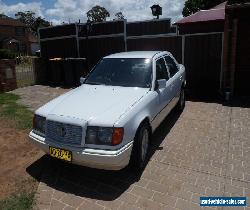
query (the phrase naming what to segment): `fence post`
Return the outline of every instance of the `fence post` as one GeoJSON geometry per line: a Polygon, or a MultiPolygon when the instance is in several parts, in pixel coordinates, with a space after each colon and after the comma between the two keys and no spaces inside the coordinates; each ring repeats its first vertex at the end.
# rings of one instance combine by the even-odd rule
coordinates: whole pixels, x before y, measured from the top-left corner
{"type": "Polygon", "coordinates": [[[185,65],[185,35],[182,35],[182,65],[185,65]]]}
{"type": "Polygon", "coordinates": [[[126,29],[127,21],[128,20],[124,19],[124,47],[126,52],[127,50],[127,30],[126,29]]]}
{"type": "Polygon", "coordinates": [[[77,53],[78,59],[80,57],[79,44],[79,38],[78,29],[78,25],[79,24],[75,23],[76,31],[76,41],[77,49],[77,53]]]}
{"type": "Polygon", "coordinates": [[[232,22],[232,39],[230,57],[230,68],[229,66],[230,72],[230,84],[231,94],[234,95],[234,89],[235,83],[234,85],[235,79],[236,61],[236,52],[237,48],[238,28],[238,19],[236,18],[234,18],[232,22]]]}
{"type": "Polygon", "coordinates": [[[221,56],[221,65],[220,80],[220,90],[219,90],[222,95],[222,90],[223,86],[222,81],[223,83],[223,77],[224,63],[224,32],[222,35],[222,41],[221,56]]]}

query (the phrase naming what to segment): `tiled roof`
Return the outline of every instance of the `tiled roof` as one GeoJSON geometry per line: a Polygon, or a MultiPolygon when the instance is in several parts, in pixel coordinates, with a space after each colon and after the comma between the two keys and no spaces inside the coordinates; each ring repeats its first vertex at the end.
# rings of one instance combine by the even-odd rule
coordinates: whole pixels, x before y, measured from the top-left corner
{"type": "Polygon", "coordinates": [[[215,20],[224,20],[225,18],[225,7],[227,2],[225,2],[223,3],[218,5],[209,10],[202,10],[195,13],[176,22],[176,24],[182,24],[196,22],[214,21],[215,20]]]}
{"type": "Polygon", "coordinates": [[[4,25],[8,26],[6,25],[13,26],[24,26],[26,25],[18,20],[11,18],[0,18],[0,25],[4,25]]]}

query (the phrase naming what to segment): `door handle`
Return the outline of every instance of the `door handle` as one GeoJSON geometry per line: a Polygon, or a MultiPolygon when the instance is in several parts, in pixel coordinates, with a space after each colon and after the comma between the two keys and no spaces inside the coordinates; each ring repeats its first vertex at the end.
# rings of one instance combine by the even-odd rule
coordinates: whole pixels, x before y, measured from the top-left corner
{"type": "Polygon", "coordinates": [[[184,77],[180,76],[180,80],[182,80],[182,78],[184,77]]]}

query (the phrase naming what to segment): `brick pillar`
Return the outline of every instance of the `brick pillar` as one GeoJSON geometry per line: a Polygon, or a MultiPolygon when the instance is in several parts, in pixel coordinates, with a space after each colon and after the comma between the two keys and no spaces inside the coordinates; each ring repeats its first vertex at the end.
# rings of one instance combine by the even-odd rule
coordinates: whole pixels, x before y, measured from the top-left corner
{"type": "Polygon", "coordinates": [[[13,90],[17,88],[16,76],[15,65],[15,60],[13,59],[1,59],[0,62],[0,92],[5,92],[13,90]]]}

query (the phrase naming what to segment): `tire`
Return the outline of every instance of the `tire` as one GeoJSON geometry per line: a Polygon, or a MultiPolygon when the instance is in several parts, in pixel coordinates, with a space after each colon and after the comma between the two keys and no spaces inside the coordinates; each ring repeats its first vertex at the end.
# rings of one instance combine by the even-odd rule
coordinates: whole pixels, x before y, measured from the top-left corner
{"type": "Polygon", "coordinates": [[[139,171],[143,170],[147,162],[149,145],[150,139],[150,128],[148,124],[147,123],[143,123],[139,128],[136,133],[136,135],[134,141],[130,162],[130,166],[137,171],[139,171]]]}
{"type": "Polygon", "coordinates": [[[177,109],[177,111],[182,112],[184,110],[185,106],[185,90],[182,86],[180,93],[180,97],[176,107],[177,109]]]}

